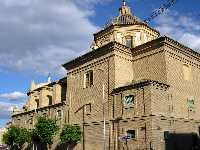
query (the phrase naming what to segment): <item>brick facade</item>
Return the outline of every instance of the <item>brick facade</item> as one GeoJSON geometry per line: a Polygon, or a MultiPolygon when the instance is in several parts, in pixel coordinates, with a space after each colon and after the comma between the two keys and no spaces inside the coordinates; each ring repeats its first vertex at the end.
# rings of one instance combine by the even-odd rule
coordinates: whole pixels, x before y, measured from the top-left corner
{"type": "MultiPolygon", "coordinates": [[[[59,82],[52,84],[48,84],[30,92],[28,106],[30,106],[30,110],[22,113],[13,115],[13,124],[29,128],[33,128],[35,121],[35,116],[42,115],[47,115],[48,117],[55,118],[58,110],[62,110],[61,128],[63,124],[79,124],[82,128],[82,141],[73,149],[78,150],[102,150],[104,143],[107,150],[147,150],[145,149],[165,150],[165,139],[164,134],[166,130],[172,133],[199,133],[200,119],[200,100],[199,102],[200,94],[200,54],[167,37],[158,37],[159,33],[155,30],[140,22],[134,21],[129,24],[112,24],[105,29],[95,34],[96,47],[91,51],[63,65],[68,72],[63,85],[59,82]],[[125,35],[137,35],[136,31],[141,33],[141,43],[131,47],[128,47],[116,40],[117,32],[121,32],[125,35]],[[35,110],[35,104],[31,103],[36,91],[36,97],[39,90],[42,107],[35,110]],[[85,75],[89,71],[93,72],[92,78],[93,82],[90,86],[85,87],[85,75]],[[132,96],[134,101],[131,107],[126,107],[124,103],[126,96],[132,96]],[[134,133],[135,137],[127,141],[123,141],[123,137],[129,132],[134,133]],[[53,98],[53,104],[49,106],[46,97],[50,91],[53,98]],[[144,41],[144,34],[148,35],[149,40],[144,41]],[[105,141],[104,138],[104,116],[105,118],[105,141]],[[63,102],[63,95],[61,91],[65,91],[65,97],[63,102]],[[29,118],[33,118],[31,122],[29,118]],[[53,89],[48,87],[54,87],[53,89]]],[[[57,140],[52,149],[54,149],[59,140],[57,140]]]]}

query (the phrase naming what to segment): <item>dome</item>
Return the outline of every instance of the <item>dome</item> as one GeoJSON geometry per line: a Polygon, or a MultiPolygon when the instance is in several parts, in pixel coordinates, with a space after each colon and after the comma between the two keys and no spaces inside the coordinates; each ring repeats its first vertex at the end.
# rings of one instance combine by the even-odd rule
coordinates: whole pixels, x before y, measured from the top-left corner
{"type": "Polygon", "coordinates": [[[130,7],[127,6],[125,2],[124,1],[123,7],[122,5],[120,9],[119,7],[119,16],[116,17],[112,19],[106,23],[105,28],[106,28],[112,25],[129,25],[141,23],[146,24],[143,22],[137,17],[132,14],[130,7]]]}
{"type": "Polygon", "coordinates": [[[107,27],[111,25],[128,25],[131,24],[129,25],[133,24],[142,23],[142,22],[138,17],[128,14],[123,14],[125,15],[121,15],[112,19],[107,23],[105,27],[107,27]]]}

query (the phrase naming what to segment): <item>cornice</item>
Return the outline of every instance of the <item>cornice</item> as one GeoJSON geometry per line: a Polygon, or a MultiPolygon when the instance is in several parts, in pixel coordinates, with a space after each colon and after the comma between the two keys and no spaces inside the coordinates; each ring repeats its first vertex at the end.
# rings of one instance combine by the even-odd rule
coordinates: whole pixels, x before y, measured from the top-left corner
{"type": "Polygon", "coordinates": [[[134,48],[132,48],[132,51],[133,55],[136,55],[146,52],[148,48],[148,52],[149,51],[152,49],[158,48],[164,46],[172,47],[175,49],[172,49],[172,50],[183,53],[184,54],[191,56],[194,58],[196,58],[199,62],[200,60],[200,54],[197,52],[186,46],[185,46],[182,44],[166,36],[162,36],[164,37],[160,37],[154,40],[148,42],[144,44],[138,46],[134,48]]]}
{"type": "Polygon", "coordinates": [[[142,88],[142,87],[150,85],[157,86],[161,87],[165,89],[169,88],[170,86],[166,84],[159,81],[144,79],[145,80],[141,80],[134,82],[133,82],[127,85],[120,87],[114,89],[111,94],[119,93],[120,92],[126,90],[133,89],[142,88]]]}
{"type": "Polygon", "coordinates": [[[174,46],[172,47],[177,49],[176,50],[190,56],[194,57],[200,61],[200,54],[196,51],[180,43],[179,42],[172,39],[166,36],[164,37],[165,39],[165,41],[164,41],[166,45],[170,46],[174,46]]]}
{"type": "Polygon", "coordinates": [[[63,67],[67,70],[70,70],[83,64],[96,58],[98,58],[112,52],[117,49],[118,50],[123,50],[130,49],[125,46],[116,42],[109,42],[109,43],[95,50],[89,52],[70,61],[64,64],[63,63],[63,67]]]}
{"type": "Polygon", "coordinates": [[[95,66],[97,66],[106,62],[107,61],[109,61],[107,60],[115,55],[113,54],[111,54],[111,55],[103,57],[102,59],[96,60],[94,62],[87,64],[85,64],[81,66],[76,67],[76,68],[69,71],[68,72],[67,74],[69,75],[70,74],[74,75],[79,73],[83,71],[86,71],[95,66]]]}
{"type": "Polygon", "coordinates": [[[184,64],[188,64],[199,69],[200,69],[200,62],[196,62],[191,60],[192,58],[191,57],[187,58],[182,57],[176,54],[178,53],[170,51],[165,51],[168,53],[168,56],[179,61],[183,62],[184,64]]]}
{"type": "Polygon", "coordinates": [[[66,102],[60,102],[62,103],[57,103],[53,105],[47,105],[49,106],[42,107],[28,111],[15,114],[12,115],[12,118],[24,115],[30,114],[36,112],[42,111],[47,109],[56,108],[61,106],[65,106],[66,104],[66,102]]]}
{"type": "Polygon", "coordinates": [[[29,91],[27,92],[27,96],[28,96],[33,93],[37,91],[39,91],[43,89],[44,88],[52,86],[56,84],[64,84],[62,83],[66,84],[68,83],[64,81],[67,81],[67,77],[64,77],[58,80],[45,85],[35,89],[31,91],[29,91]]]}
{"type": "Polygon", "coordinates": [[[147,52],[154,50],[163,46],[164,46],[164,44],[161,40],[160,38],[153,40],[143,44],[131,49],[132,53],[133,57],[134,56],[146,53],[147,52]]]}
{"type": "Polygon", "coordinates": [[[108,27],[103,29],[98,32],[93,34],[95,36],[93,37],[99,36],[104,33],[106,33],[110,30],[114,29],[115,25],[111,25],[108,27]]]}
{"type": "Polygon", "coordinates": [[[157,30],[149,26],[148,24],[140,22],[136,22],[138,23],[126,24],[121,25],[119,24],[112,25],[114,24],[112,24],[106,28],[104,28],[98,32],[94,34],[94,37],[99,36],[102,34],[106,33],[106,32],[115,28],[116,27],[130,26],[135,25],[140,25],[146,27],[150,29],[159,35],[160,35],[160,32],[157,30]]]}
{"type": "Polygon", "coordinates": [[[200,54],[197,52],[189,48],[170,38],[165,36],[155,39],[144,44],[143,44],[131,49],[131,50],[127,47],[119,43],[115,42],[111,42],[97,49],[87,53],[79,57],[64,64],[63,63],[63,67],[67,70],[70,70],[75,68],[83,64],[96,58],[98,58],[111,52],[115,50],[120,52],[120,51],[124,53],[131,54],[134,56],[145,53],[145,52],[153,50],[164,46],[172,47],[175,49],[172,49],[172,50],[186,54],[195,58],[199,61],[200,61],[200,54]]]}

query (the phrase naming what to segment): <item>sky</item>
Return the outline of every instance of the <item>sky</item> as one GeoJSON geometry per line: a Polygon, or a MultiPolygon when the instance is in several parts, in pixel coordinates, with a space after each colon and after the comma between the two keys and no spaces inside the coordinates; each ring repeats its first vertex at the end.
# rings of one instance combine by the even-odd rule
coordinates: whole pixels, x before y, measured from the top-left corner
{"type": "MultiPolygon", "coordinates": [[[[31,81],[35,79],[35,83],[46,82],[48,75],[50,73],[54,81],[66,75],[66,72],[61,65],[68,61],[89,51],[93,38],[93,34],[100,30],[105,24],[105,23],[118,14],[118,9],[122,4],[121,0],[37,0],[1,0],[0,3],[0,64],[0,128],[4,126],[9,121],[11,109],[15,106],[23,107],[27,99],[26,93],[29,89],[31,81]]],[[[178,0],[174,5],[162,14],[151,21],[149,25],[155,28],[161,32],[161,35],[166,35],[195,50],[200,52],[200,0],[178,0]]],[[[151,14],[163,4],[167,3],[168,0],[127,0],[127,4],[131,7],[134,14],[142,20],[149,17],[151,14]]]]}

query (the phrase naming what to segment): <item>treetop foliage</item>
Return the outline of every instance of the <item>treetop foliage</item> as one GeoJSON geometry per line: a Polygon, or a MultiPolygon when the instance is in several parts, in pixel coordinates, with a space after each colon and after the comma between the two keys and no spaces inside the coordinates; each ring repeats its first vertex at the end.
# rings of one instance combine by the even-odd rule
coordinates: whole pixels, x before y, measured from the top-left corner
{"type": "Polygon", "coordinates": [[[53,142],[53,137],[54,137],[56,133],[59,129],[58,124],[57,126],[56,121],[45,117],[40,117],[39,116],[38,121],[35,126],[35,129],[33,129],[33,135],[32,135],[34,139],[34,140],[38,140],[42,143],[47,144],[52,144],[53,142]]]}
{"type": "Polygon", "coordinates": [[[28,130],[24,128],[20,128],[15,126],[10,126],[12,127],[8,128],[7,133],[6,131],[3,135],[3,139],[4,143],[12,147],[10,148],[13,149],[18,149],[20,150],[24,144],[24,143],[28,142],[29,144],[31,140],[31,132],[28,130]]]}
{"type": "Polygon", "coordinates": [[[81,128],[78,126],[69,125],[65,125],[60,135],[61,143],[76,144],[81,140],[81,128]]]}

